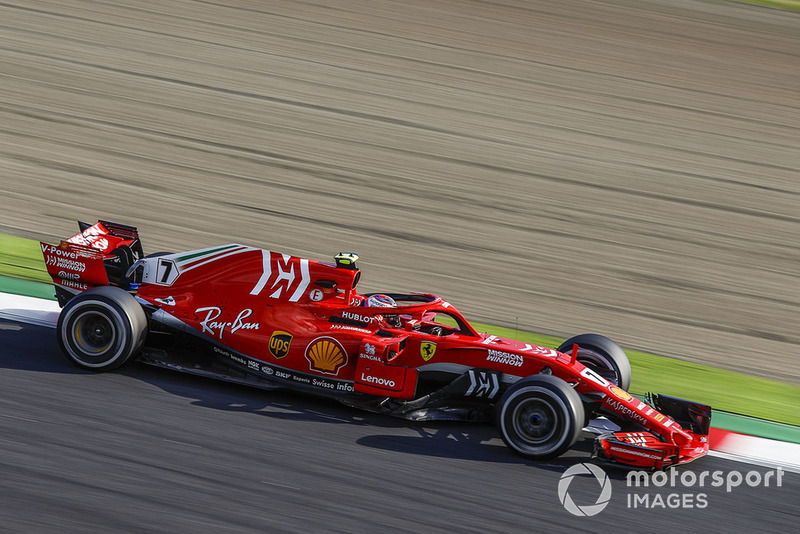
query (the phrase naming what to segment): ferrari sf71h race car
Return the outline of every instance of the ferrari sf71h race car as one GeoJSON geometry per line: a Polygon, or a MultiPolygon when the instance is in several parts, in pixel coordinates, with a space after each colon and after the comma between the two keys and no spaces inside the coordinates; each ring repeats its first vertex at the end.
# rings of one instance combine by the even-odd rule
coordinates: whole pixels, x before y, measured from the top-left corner
{"type": "Polygon", "coordinates": [[[709,406],[661,395],[650,395],[643,401],[628,393],[632,373],[625,352],[609,338],[592,334],[577,335],[554,349],[477,332],[455,307],[437,295],[421,293],[358,294],[360,273],[354,253],[339,253],[332,264],[235,244],[177,253],[144,254],[136,228],[104,221],[92,225],[80,223],[80,233],[56,245],[40,244],[61,308],[56,333],[63,353],[78,366],[93,371],[110,371],[132,360],[268,389],[287,387],[333,397],[350,406],[414,420],[495,421],[504,442],[517,453],[533,459],[550,459],[568,450],[591,419],[599,418],[607,428],[595,438],[594,455],[598,460],[635,468],[661,469],[695,460],[708,452],[709,406]]]}

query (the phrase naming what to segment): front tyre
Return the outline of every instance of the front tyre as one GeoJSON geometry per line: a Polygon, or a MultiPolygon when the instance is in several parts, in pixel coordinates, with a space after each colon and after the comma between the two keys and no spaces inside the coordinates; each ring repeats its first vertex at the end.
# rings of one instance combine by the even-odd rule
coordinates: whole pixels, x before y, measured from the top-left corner
{"type": "Polygon", "coordinates": [[[134,297],[120,288],[109,286],[103,286],[90,289],[72,298],[62,310],[59,316],[57,327],[59,345],[64,353],[73,363],[82,368],[98,372],[113,370],[121,366],[138,354],[145,340],[147,332],[147,319],[143,310],[134,297]]]}
{"type": "Polygon", "coordinates": [[[571,353],[574,344],[580,346],[576,360],[614,384],[627,391],[630,387],[632,376],[631,367],[627,356],[621,347],[607,337],[596,334],[581,334],[565,341],[556,350],[567,354],[571,353]]]}
{"type": "Polygon", "coordinates": [[[579,396],[565,381],[550,375],[534,375],[519,380],[506,391],[496,406],[497,426],[505,443],[518,453],[529,458],[540,460],[556,457],[568,450],[577,440],[584,422],[584,408],[579,396]]]}

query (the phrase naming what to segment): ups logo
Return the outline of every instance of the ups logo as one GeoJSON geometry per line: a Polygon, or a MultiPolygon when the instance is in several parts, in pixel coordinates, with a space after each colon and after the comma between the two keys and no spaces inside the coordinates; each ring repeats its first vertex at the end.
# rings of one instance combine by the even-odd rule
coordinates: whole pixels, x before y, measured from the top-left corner
{"type": "Polygon", "coordinates": [[[269,343],[269,351],[271,355],[278,359],[285,357],[287,355],[290,348],[293,337],[291,334],[283,331],[275,331],[270,338],[269,343]]]}

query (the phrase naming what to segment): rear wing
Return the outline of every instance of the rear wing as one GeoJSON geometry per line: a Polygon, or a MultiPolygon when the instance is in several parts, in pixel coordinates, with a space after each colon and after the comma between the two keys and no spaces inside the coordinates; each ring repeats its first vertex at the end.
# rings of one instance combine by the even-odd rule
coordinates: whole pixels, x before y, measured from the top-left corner
{"type": "Polygon", "coordinates": [[[130,281],[126,276],[127,269],[137,260],[144,256],[137,229],[133,227],[105,221],[99,221],[93,225],[79,221],[80,233],[60,242],[58,246],[40,242],[46,268],[54,283],[59,304],[62,306],[75,295],[92,287],[107,285],[114,285],[126,289],[131,289],[130,281]]]}

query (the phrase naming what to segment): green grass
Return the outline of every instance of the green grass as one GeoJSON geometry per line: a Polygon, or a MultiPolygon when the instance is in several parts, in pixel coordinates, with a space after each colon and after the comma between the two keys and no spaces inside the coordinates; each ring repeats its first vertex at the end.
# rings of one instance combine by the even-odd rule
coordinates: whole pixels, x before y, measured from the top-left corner
{"type": "MultiPolygon", "coordinates": [[[[626,351],[631,363],[633,378],[631,393],[642,394],[648,391],[670,395],[708,404],[715,409],[800,426],[800,417],[796,407],[800,405],[800,387],[699,364],[632,351],[626,351]]],[[[38,242],[7,235],[0,234],[0,275],[50,284],[51,280],[46,272],[38,242]]],[[[474,327],[480,331],[529,343],[555,348],[564,341],[560,338],[473,322],[474,327]]]]}
{"type": "Polygon", "coordinates": [[[4,234],[0,234],[0,275],[49,284],[53,283],[46,271],[42,254],[39,243],[35,241],[4,234]]]}
{"type": "Polygon", "coordinates": [[[739,3],[745,3],[761,5],[782,9],[800,11],[800,0],[733,0],[739,3]]]}

